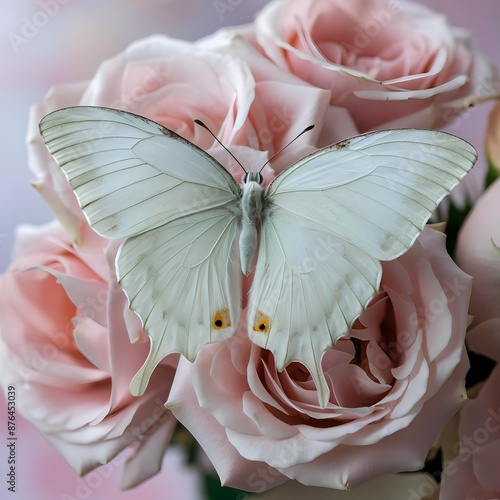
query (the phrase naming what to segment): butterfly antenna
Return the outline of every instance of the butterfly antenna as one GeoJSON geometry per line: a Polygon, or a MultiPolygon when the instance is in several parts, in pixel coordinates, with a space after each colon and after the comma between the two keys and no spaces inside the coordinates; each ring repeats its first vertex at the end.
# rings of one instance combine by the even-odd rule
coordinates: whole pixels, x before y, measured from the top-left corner
{"type": "Polygon", "coordinates": [[[301,132],[293,139],[287,144],[283,147],[277,152],[268,159],[263,165],[259,171],[259,173],[262,171],[265,166],[269,163],[277,156],[289,146],[296,140],[305,133],[313,129],[314,128],[314,124],[307,127],[301,132]]]}
{"type": "Polygon", "coordinates": [[[194,122],[208,131],[211,135],[226,151],[237,163],[243,170],[246,174],[248,172],[247,171],[240,162],[231,152],[215,135],[201,120],[195,119],[194,122]]]}

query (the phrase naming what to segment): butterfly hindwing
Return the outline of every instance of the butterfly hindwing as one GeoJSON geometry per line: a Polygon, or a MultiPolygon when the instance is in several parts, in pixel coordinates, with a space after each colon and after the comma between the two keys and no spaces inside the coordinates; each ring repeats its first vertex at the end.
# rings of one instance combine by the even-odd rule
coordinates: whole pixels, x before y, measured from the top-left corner
{"type": "Polygon", "coordinates": [[[283,370],[291,361],[299,361],[307,367],[318,388],[320,405],[327,405],[329,390],[321,366],[321,359],[325,351],[339,338],[347,335],[352,324],[377,292],[381,275],[380,260],[393,260],[411,247],[439,202],[460,180],[474,164],[477,152],[467,142],[445,133],[415,130],[394,130],[377,132],[354,138],[318,151],[299,161],[274,180],[267,189],[256,272],[250,299],[248,326],[252,341],[274,352],[278,371],[283,370]]]}
{"type": "Polygon", "coordinates": [[[274,353],[277,370],[281,371],[293,361],[298,361],[308,368],[316,384],[322,407],[327,403],[329,391],[321,366],[321,359],[325,351],[332,346],[339,336],[339,332],[348,332],[354,319],[359,316],[377,290],[381,271],[380,263],[365,252],[307,219],[301,220],[282,212],[279,216],[270,216],[263,226],[259,252],[248,312],[249,334],[252,341],[274,353]]]}
{"type": "Polygon", "coordinates": [[[138,395],[143,393],[152,372],[158,363],[170,353],[179,352],[192,362],[203,345],[229,338],[235,330],[240,316],[240,272],[237,242],[238,218],[225,208],[217,208],[183,217],[161,227],[128,239],[121,248],[117,260],[118,278],[130,301],[130,306],[142,318],[145,330],[151,338],[151,346],[148,358],[134,378],[131,385],[132,393],[138,395]]]}

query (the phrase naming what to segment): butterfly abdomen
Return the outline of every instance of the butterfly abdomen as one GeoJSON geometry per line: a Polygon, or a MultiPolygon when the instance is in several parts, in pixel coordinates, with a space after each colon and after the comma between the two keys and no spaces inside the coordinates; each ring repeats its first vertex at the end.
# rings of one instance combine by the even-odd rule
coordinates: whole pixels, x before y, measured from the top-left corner
{"type": "Polygon", "coordinates": [[[250,271],[258,240],[258,233],[257,228],[260,224],[262,218],[263,204],[263,189],[260,184],[254,181],[248,181],[243,186],[243,193],[240,201],[242,213],[241,220],[241,230],[239,242],[240,250],[240,256],[241,266],[243,274],[248,275],[250,271]]]}

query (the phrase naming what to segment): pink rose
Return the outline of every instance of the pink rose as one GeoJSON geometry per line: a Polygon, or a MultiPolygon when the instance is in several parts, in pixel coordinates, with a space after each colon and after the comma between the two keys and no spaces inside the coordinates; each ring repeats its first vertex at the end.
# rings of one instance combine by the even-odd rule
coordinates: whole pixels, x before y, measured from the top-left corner
{"type": "Polygon", "coordinates": [[[404,0],[355,0],[348,2],[341,0],[274,0],[268,4],[256,18],[255,38],[269,58],[282,68],[319,87],[331,90],[331,105],[347,108],[360,132],[381,128],[407,127],[434,128],[443,126],[468,104],[495,94],[491,81],[498,78],[492,67],[473,46],[470,36],[466,32],[449,26],[445,17],[415,2],[404,0]]]}
{"type": "Polygon", "coordinates": [[[500,208],[500,180],[496,180],[479,199],[460,230],[456,250],[456,260],[460,267],[466,272],[474,277],[470,308],[470,313],[474,318],[473,326],[493,318],[500,318],[500,226],[499,222],[500,208]]]}
{"type": "Polygon", "coordinates": [[[202,120],[248,169],[257,170],[275,153],[308,125],[317,124],[316,128],[302,137],[262,171],[267,182],[279,171],[313,150],[321,130],[325,112],[328,106],[329,92],[311,86],[290,74],[279,69],[241,39],[193,44],[160,36],[156,36],[133,43],[127,50],[102,64],[96,75],[89,84],[68,85],[54,88],[42,103],[33,108],[29,133],[30,165],[37,178],[34,185],[44,197],[73,239],[81,246],[88,241],[92,244],[95,234],[89,228],[64,175],[46,149],[38,130],[38,122],[50,111],[72,105],[89,105],[113,107],[145,116],[173,130],[216,157],[239,181],[243,171],[204,129],[194,124],[194,119],[202,120]]]}
{"type": "Polygon", "coordinates": [[[497,177],[500,176],[500,103],[497,103],[490,112],[486,140],[486,149],[489,162],[491,167],[495,170],[497,177]]]}
{"type": "MultiPolygon", "coordinates": [[[[470,313],[473,317],[472,329],[467,335],[468,346],[472,351],[500,362],[500,228],[499,224],[500,204],[500,180],[496,180],[483,194],[475,204],[460,231],[456,251],[457,262],[463,269],[474,277],[471,299],[470,313]]],[[[480,390],[479,395],[466,404],[460,414],[458,441],[453,450],[456,456],[444,469],[440,498],[444,500],[470,500],[478,498],[500,498],[500,483],[498,471],[500,456],[500,372],[498,364],[480,390]]],[[[487,139],[487,147],[490,158],[495,165],[498,136],[497,123],[498,108],[495,108],[491,116],[487,139]]]]}
{"type": "Polygon", "coordinates": [[[148,355],[148,345],[144,343],[131,344],[130,338],[137,339],[141,334],[139,321],[128,309],[125,295],[118,286],[112,272],[117,245],[112,245],[106,250],[105,241],[101,240],[84,252],[74,246],[62,228],[56,222],[39,228],[22,226],[18,232],[13,263],[0,278],[0,347],[2,388],[7,391],[11,385],[16,395],[17,410],[40,431],[80,475],[108,462],[123,449],[132,446],[133,452],[125,464],[122,485],[127,488],[138,484],[158,471],[176,424],[175,418],[163,407],[174,377],[177,359],[174,355],[156,370],[145,394],[138,398],[132,397],[129,388],[130,381],[148,355]]]}
{"type": "Polygon", "coordinates": [[[252,491],[266,490],[291,478],[308,485],[345,489],[387,473],[421,468],[430,447],[444,425],[460,407],[465,398],[464,378],[469,366],[464,344],[471,279],[456,266],[446,252],[444,235],[428,228],[412,248],[397,260],[383,263],[383,275],[380,291],[356,323],[349,338],[339,340],[323,357],[323,368],[330,387],[331,398],[327,408],[321,409],[314,384],[308,372],[298,363],[292,363],[281,373],[277,373],[271,353],[249,343],[244,322],[233,338],[226,342],[209,345],[201,351],[193,366],[182,359],[167,404],[179,421],[190,430],[207,452],[224,484],[252,491]]]}
{"type": "MultiPolygon", "coordinates": [[[[460,412],[459,431],[458,441],[453,450],[458,453],[456,457],[446,465],[443,471],[440,500],[467,500],[500,498],[500,477],[498,468],[500,460],[500,368],[498,364],[481,388],[478,396],[468,401],[460,412]]],[[[473,329],[467,337],[471,349],[478,353],[491,358],[498,363],[500,362],[500,317],[483,322],[473,329]]]]}

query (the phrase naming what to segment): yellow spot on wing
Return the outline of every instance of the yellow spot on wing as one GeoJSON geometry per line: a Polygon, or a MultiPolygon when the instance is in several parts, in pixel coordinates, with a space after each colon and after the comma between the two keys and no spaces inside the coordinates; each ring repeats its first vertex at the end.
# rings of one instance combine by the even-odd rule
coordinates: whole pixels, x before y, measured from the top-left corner
{"type": "Polygon", "coordinates": [[[212,316],[212,329],[217,330],[225,329],[231,327],[231,322],[228,308],[219,310],[212,316]]]}
{"type": "Polygon", "coordinates": [[[270,331],[271,325],[271,321],[268,315],[267,315],[261,311],[257,311],[254,321],[252,329],[257,332],[266,334],[270,331]]]}

